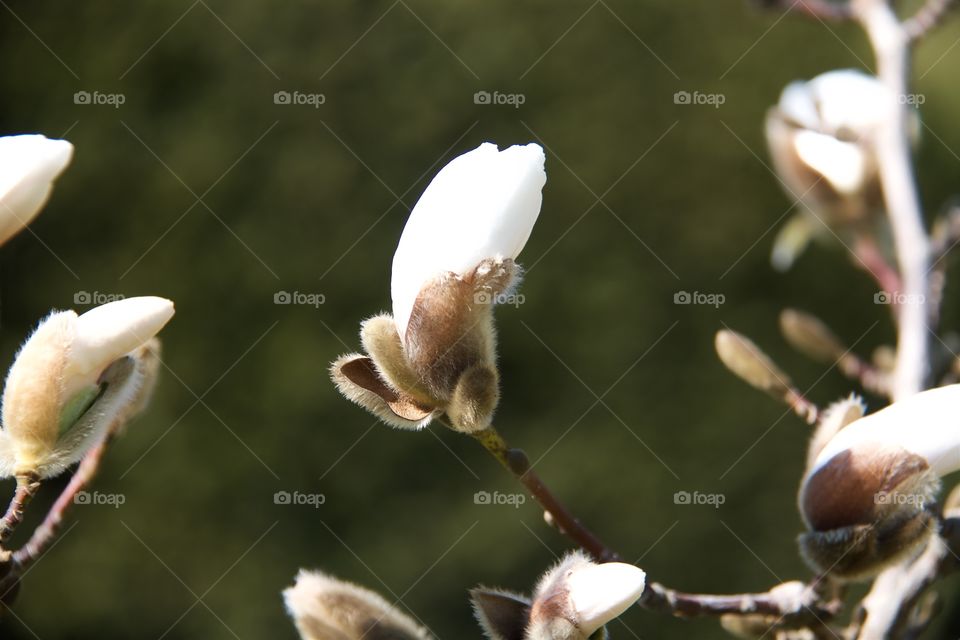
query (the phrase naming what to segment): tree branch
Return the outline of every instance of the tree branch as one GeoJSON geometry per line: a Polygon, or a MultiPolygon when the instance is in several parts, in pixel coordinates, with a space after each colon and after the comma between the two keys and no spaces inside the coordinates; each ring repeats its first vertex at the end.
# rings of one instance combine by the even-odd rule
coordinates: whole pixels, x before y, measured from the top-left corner
{"type": "Polygon", "coordinates": [[[901,302],[897,307],[898,334],[896,367],[892,377],[892,396],[895,401],[924,389],[927,374],[928,360],[927,322],[925,301],[929,293],[927,276],[930,256],[929,240],[924,227],[919,198],[913,173],[908,128],[907,86],[909,47],[909,37],[887,0],[851,0],[851,7],[867,34],[876,55],[879,79],[887,87],[889,94],[889,119],[879,128],[876,143],[880,177],[886,206],[891,225],[897,259],[903,287],[897,294],[901,302]]]}

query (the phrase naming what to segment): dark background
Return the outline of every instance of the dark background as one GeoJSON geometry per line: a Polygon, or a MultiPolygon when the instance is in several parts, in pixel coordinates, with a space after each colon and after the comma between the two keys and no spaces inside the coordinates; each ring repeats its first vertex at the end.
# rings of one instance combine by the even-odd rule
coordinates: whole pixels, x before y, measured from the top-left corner
{"type": "MultiPolygon", "coordinates": [[[[542,216],[520,260],[528,267],[522,306],[498,310],[503,393],[496,423],[585,521],[655,579],[686,591],[725,592],[766,589],[780,580],[808,577],[793,542],[802,526],[794,503],[809,428],[724,371],[712,352],[713,332],[728,325],[758,340],[816,402],[827,403],[852,390],[840,375],[791,352],[776,332],[777,313],[787,305],[815,311],[863,355],[894,337],[886,308],[873,305],[874,286],[833,242],[813,247],[788,274],[776,274],[767,263],[773,235],[791,205],[769,171],[762,133],[763,115],[787,82],[834,68],[873,65],[859,29],[758,10],[742,2],[442,2],[438,0],[235,2],[216,0],[123,2],[0,2],[0,130],[71,139],[77,152],[41,217],[0,251],[3,365],[49,308],[77,308],[75,294],[157,294],[174,299],[178,313],[163,333],[166,367],[152,408],[109,453],[94,489],[126,498],[124,506],[77,506],[60,541],[26,577],[20,599],[0,630],[11,638],[295,638],[279,595],[300,567],[318,567],[375,589],[415,613],[441,638],[476,638],[465,590],[479,583],[525,590],[568,544],[543,524],[537,508],[474,505],[475,491],[514,493],[517,487],[474,442],[437,426],[420,433],[392,431],[337,395],[325,372],[331,359],[358,346],[359,320],[388,307],[391,256],[410,207],[442,163],[488,139],[502,145],[540,141],[548,152],[542,216]],[[676,505],[672,496],[682,490],[724,494],[722,507],[676,505]],[[322,507],[274,505],[277,491],[325,494],[322,507]],[[474,104],[479,90],[524,94],[522,107],[474,104]],[[274,305],[275,292],[322,293],[321,307],[274,305]],[[723,294],[721,307],[674,305],[677,291],[723,294]],[[324,105],[276,105],[276,91],[323,93],[324,105]],[[723,106],[674,104],[675,91],[723,94],[723,106]],[[124,95],[122,106],[74,104],[76,91],[124,95]]],[[[931,216],[958,189],[960,24],[953,22],[921,45],[914,63],[925,124],[917,164],[924,201],[931,216]]],[[[680,621],[633,609],[610,628],[617,638],[724,638],[714,620],[680,621]]],[[[956,327],[956,306],[949,286],[944,327],[956,327]]],[[[955,614],[953,581],[945,586],[946,621],[955,614]]],[[[35,519],[59,488],[51,485],[30,513],[35,519]]]]}

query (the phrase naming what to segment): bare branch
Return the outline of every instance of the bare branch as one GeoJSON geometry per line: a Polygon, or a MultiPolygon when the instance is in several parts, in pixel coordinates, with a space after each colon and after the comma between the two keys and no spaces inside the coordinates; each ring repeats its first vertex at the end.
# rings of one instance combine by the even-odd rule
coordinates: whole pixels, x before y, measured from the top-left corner
{"type": "Polygon", "coordinates": [[[903,28],[911,42],[916,42],[939,24],[950,10],[956,6],[956,0],[927,0],[923,6],[911,17],[903,22],[903,28]]]}

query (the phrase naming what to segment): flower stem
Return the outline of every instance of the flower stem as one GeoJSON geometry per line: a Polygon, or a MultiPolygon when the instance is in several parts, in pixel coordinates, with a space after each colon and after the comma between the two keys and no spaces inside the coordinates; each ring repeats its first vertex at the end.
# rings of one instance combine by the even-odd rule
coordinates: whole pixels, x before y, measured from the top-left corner
{"type": "Polygon", "coordinates": [[[25,510],[41,486],[40,478],[34,472],[16,475],[16,491],[0,523],[0,545],[4,544],[11,536],[22,521],[25,510]]]}
{"type": "Polygon", "coordinates": [[[470,434],[505,468],[515,476],[545,512],[559,530],[597,560],[601,562],[619,561],[620,556],[606,545],[571,513],[549,489],[532,468],[529,459],[521,449],[510,448],[494,426],[470,434]]]}

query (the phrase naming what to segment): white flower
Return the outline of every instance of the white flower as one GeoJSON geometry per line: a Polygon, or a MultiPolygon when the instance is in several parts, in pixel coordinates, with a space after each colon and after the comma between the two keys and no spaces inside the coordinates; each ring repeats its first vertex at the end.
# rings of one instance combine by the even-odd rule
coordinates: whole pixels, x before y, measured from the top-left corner
{"type": "Polygon", "coordinates": [[[896,116],[896,103],[889,91],[876,77],[854,70],[834,70],[806,82],[793,82],[784,89],[776,106],[769,110],[766,121],[766,135],[773,163],[789,197],[800,200],[806,209],[784,226],[775,243],[773,261],[776,268],[787,269],[813,236],[824,234],[824,223],[839,230],[861,223],[883,208],[874,143],[876,134],[883,122],[896,116]]]}
{"type": "Polygon", "coordinates": [[[28,224],[37,214],[49,197],[54,179],[60,174],[71,160],[73,149],[72,144],[64,140],[53,140],[40,135],[20,135],[0,137],[0,245],[28,224]]]}
{"type": "Polygon", "coordinates": [[[79,316],[73,311],[54,312],[45,319],[21,348],[8,374],[3,394],[3,427],[0,433],[0,476],[31,474],[47,477],[58,473],[81,458],[87,449],[138,401],[140,388],[148,382],[142,354],[135,353],[147,346],[174,314],[173,302],[160,297],[136,297],[108,303],[79,316]],[[128,354],[136,355],[132,367],[111,372],[111,366],[128,354]],[[116,383],[103,385],[107,378],[116,383]]]}
{"type": "Polygon", "coordinates": [[[401,340],[405,339],[406,328],[417,297],[425,284],[447,272],[463,276],[469,273],[486,259],[515,259],[523,248],[539,215],[542,199],[541,191],[546,181],[543,149],[538,145],[512,146],[500,152],[493,143],[483,143],[478,148],[454,159],[435,176],[415,206],[406,224],[393,260],[392,281],[393,313],[401,340]]]}

